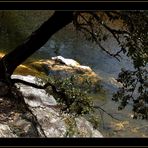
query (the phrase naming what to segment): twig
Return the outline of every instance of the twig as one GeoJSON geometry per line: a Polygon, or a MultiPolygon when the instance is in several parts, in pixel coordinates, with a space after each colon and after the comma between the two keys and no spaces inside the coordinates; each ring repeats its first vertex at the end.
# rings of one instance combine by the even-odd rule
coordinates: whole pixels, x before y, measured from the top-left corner
{"type": "Polygon", "coordinates": [[[102,111],[111,117],[116,120],[121,121],[121,120],[115,117],[109,113],[99,106],[93,106],[93,108],[102,110],[102,111]]]}
{"type": "Polygon", "coordinates": [[[100,109],[99,111],[102,121],[103,129],[105,127],[104,123],[104,119],[101,111],[100,109]]]}

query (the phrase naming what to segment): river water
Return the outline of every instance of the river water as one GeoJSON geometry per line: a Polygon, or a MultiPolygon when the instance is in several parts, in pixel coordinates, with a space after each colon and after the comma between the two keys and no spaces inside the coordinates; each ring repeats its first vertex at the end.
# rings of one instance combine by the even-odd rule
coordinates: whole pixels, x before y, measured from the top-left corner
{"type": "MultiPolygon", "coordinates": [[[[136,120],[132,118],[132,108],[129,104],[123,111],[118,111],[118,103],[116,103],[111,100],[113,92],[117,92],[117,87],[115,83],[114,79],[117,78],[119,72],[121,68],[132,69],[132,65],[131,61],[127,57],[123,56],[121,62],[117,61],[115,58],[111,57],[105,53],[94,44],[86,40],[82,37],[69,25],[57,33],[39,50],[30,58],[39,59],[47,59],[53,56],[61,55],[66,58],[71,58],[77,61],[82,65],[90,66],[102,79],[102,85],[108,93],[102,97],[105,99],[98,99],[99,93],[94,98],[95,103],[102,106],[101,107],[105,110],[112,115],[120,120],[120,121],[114,119],[102,112],[96,110],[96,116],[98,116],[100,123],[98,128],[102,133],[106,137],[148,137],[148,130],[147,121],[143,120],[136,120]]],[[[113,49],[113,51],[119,49],[117,43],[111,38],[105,41],[104,46],[109,49],[113,49]]],[[[10,40],[6,40],[1,36],[1,42],[5,45],[14,41],[14,36],[9,36],[9,32],[6,38],[10,40]]],[[[16,42],[19,37],[18,34],[15,34],[16,42]]],[[[5,47],[1,47],[1,51],[5,51],[5,47]]],[[[11,43],[9,47],[12,47],[11,43]]]]}

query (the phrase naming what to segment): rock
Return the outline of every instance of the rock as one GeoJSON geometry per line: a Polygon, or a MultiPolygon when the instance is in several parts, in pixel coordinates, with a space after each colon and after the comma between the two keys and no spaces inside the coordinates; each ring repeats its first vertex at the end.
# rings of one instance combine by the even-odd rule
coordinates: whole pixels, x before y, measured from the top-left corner
{"type": "Polygon", "coordinates": [[[90,122],[88,122],[85,118],[81,117],[80,118],[76,118],[76,122],[79,132],[80,130],[79,136],[82,137],[103,137],[103,136],[98,130],[94,129],[93,128],[90,122]]]}
{"type": "Polygon", "coordinates": [[[72,59],[65,58],[61,56],[55,56],[57,57],[52,57],[51,59],[59,62],[68,66],[76,67],[80,65],[78,62],[72,59]]]}
{"type": "MultiPolygon", "coordinates": [[[[26,86],[26,85],[19,84],[20,90],[25,98],[25,102],[31,106],[31,107],[35,107],[47,105],[52,106],[57,105],[57,103],[53,97],[52,95],[48,95],[44,89],[37,89],[30,86],[26,86]]],[[[29,75],[25,77],[26,76],[14,75],[13,74],[12,78],[17,78],[30,82],[35,84],[36,82],[37,84],[37,79],[34,77],[29,75]]]]}
{"type": "Polygon", "coordinates": [[[9,125],[4,124],[0,124],[0,137],[3,138],[1,137],[5,138],[3,137],[7,138],[10,137],[8,138],[12,137],[10,138],[14,137],[17,137],[17,135],[13,133],[9,126],[9,125]]]}
{"type": "Polygon", "coordinates": [[[47,137],[64,137],[64,135],[66,131],[66,127],[64,121],[62,120],[62,116],[60,116],[59,112],[55,110],[54,110],[51,108],[45,107],[44,109],[40,108],[34,108],[33,111],[36,116],[37,116],[38,120],[42,126],[43,129],[47,137]]]}
{"type": "MultiPolygon", "coordinates": [[[[38,121],[47,137],[103,137],[103,135],[97,130],[93,128],[93,125],[84,118],[80,117],[72,119],[70,115],[68,114],[61,113],[57,102],[53,96],[49,94],[47,94],[45,90],[34,88],[30,86],[24,85],[19,83],[15,85],[17,85],[22,93],[24,97],[26,104],[28,104],[29,108],[37,118],[38,121]],[[73,128],[73,123],[76,123],[73,128]]],[[[89,77],[93,83],[92,84],[94,88],[96,82],[98,84],[99,77],[94,73],[90,67],[81,65],[77,62],[71,59],[67,59],[60,56],[56,57],[53,57],[52,60],[42,60],[34,62],[27,66],[27,69],[29,68],[31,75],[24,76],[20,75],[13,75],[12,78],[16,78],[36,84],[43,85],[45,84],[41,80],[36,78],[35,76],[31,76],[33,73],[33,71],[37,71],[40,73],[46,71],[45,74],[55,76],[60,79],[65,78],[78,74],[81,77],[76,80],[83,84],[83,77],[89,77]]],[[[36,137],[37,133],[36,129],[30,120],[27,120],[27,118],[24,118],[24,113],[16,113],[16,111],[13,111],[14,116],[11,117],[11,121],[6,122],[6,124],[0,128],[0,137],[36,137]]],[[[45,137],[41,133],[39,128],[37,128],[39,133],[40,133],[40,137],[45,137]]],[[[3,102],[5,99],[0,98],[3,102]]],[[[21,65],[21,68],[26,68],[21,65]]],[[[3,83],[2,85],[1,86],[3,87],[3,83]]]]}
{"type": "Polygon", "coordinates": [[[54,76],[61,79],[61,78],[65,78],[69,77],[73,75],[79,75],[89,77],[91,80],[96,82],[97,81],[103,79],[100,77],[88,66],[81,65],[76,61],[72,59],[68,59],[61,56],[56,56],[58,57],[52,57],[51,59],[47,60],[41,60],[29,63],[27,64],[29,65],[21,65],[16,69],[16,73],[14,74],[29,75],[33,75],[38,77],[43,76],[54,76]]]}
{"type": "MultiPolygon", "coordinates": [[[[44,108],[44,110],[40,108],[34,108],[33,110],[37,117],[44,130],[47,137],[65,137],[67,132],[68,133],[71,132],[69,126],[71,125],[67,125],[70,123],[66,123],[66,119],[69,119],[70,121],[71,117],[70,116],[66,114],[60,115],[59,112],[56,111],[50,108],[44,108]]],[[[72,127],[74,128],[73,135],[70,136],[72,137],[103,137],[103,136],[98,130],[94,129],[90,122],[88,122],[85,118],[79,117],[81,118],[75,118],[77,127],[72,127]]]]}
{"type": "MultiPolygon", "coordinates": [[[[66,59],[60,56],[56,57],[53,57],[54,60],[41,60],[30,63],[30,69],[33,69],[34,71],[38,71],[38,76],[36,72],[35,75],[35,76],[40,77],[39,74],[40,73],[45,74],[41,76],[43,77],[50,78],[55,80],[63,80],[68,78],[75,77],[76,82],[78,82],[78,86],[79,86],[83,85],[84,89],[89,86],[90,89],[89,90],[93,92],[97,92],[97,93],[102,89],[101,84],[101,82],[102,78],[100,77],[88,66],[81,65],[77,62],[76,61],[71,63],[72,62],[69,62],[70,64],[63,64],[57,60],[63,61],[66,59]],[[75,63],[76,64],[71,64],[73,63],[75,63]]],[[[34,105],[37,106],[41,103],[34,105]]],[[[75,61],[71,59],[70,59],[70,61],[75,61]]],[[[30,101],[29,101],[29,102],[33,103],[30,101]]],[[[69,59],[67,60],[69,61],[69,59]]]]}
{"type": "Polygon", "coordinates": [[[60,56],[56,56],[58,57],[53,57],[54,60],[42,60],[35,62],[34,62],[29,65],[33,68],[31,69],[35,69],[40,72],[44,72],[46,75],[50,76],[54,76],[61,79],[64,78],[71,77],[73,75],[79,75],[87,77],[91,79],[93,83],[94,82],[97,82],[102,79],[102,78],[97,75],[89,66],[80,65],[79,63],[74,60],[70,59],[67,60],[67,59],[60,56]],[[67,61],[69,62],[66,62],[67,61]]]}
{"type": "MultiPolygon", "coordinates": [[[[38,121],[42,127],[43,130],[47,137],[66,137],[72,132],[69,137],[103,137],[103,136],[98,130],[94,129],[91,123],[86,120],[86,119],[81,117],[74,119],[71,121],[73,124],[73,120],[75,120],[76,124],[76,127],[73,127],[73,132],[72,130],[71,132],[71,127],[70,123],[71,117],[69,114],[61,114],[60,109],[58,108],[54,108],[54,104],[55,106],[57,103],[55,99],[49,95],[49,97],[44,90],[41,90],[20,84],[16,84],[20,87],[20,90],[23,94],[25,96],[25,100],[28,104],[34,115],[36,115],[38,121]],[[31,104],[28,98],[31,95],[35,96],[34,97],[31,104]],[[47,104],[49,104],[53,106],[53,107],[47,107],[46,103],[47,104]]],[[[35,137],[35,129],[31,123],[31,122],[27,120],[28,119],[24,117],[24,114],[21,115],[19,112],[19,115],[10,122],[9,123],[10,126],[6,125],[5,130],[9,133],[11,133],[11,128],[13,133],[9,135],[9,137],[13,136],[24,137],[35,137]]],[[[22,80],[28,81],[32,83],[36,83],[36,78],[32,76],[26,76],[14,75],[11,77],[15,78],[24,79],[22,80]]],[[[7,133],[5,136],[5,132],[2,132],[4,133],[0,135],[7,137],[7,133]]],[[[45,137],[41,135],[40,135],[40,137],[45,137]]]]}
{"type": "Polygon", "coordinates": [[[92,70],[89,66],[85,66],[81,65],[76,67],[83,69],[84,70],[86,70],[92,72],[94,72],[92,70]]]}
{"type": "Polygon", "coordinates": [[[22,118],[18,118],[18,119],[12,122],[10,126],[13,132],[14,133],[19,137],[27,137],[25,138],[29,137],[27,138],[32,137],[37,137],[37,131],[35,131],[35,129],[31,123],[32,122],[29,122],[26,120],[22,118]]]}

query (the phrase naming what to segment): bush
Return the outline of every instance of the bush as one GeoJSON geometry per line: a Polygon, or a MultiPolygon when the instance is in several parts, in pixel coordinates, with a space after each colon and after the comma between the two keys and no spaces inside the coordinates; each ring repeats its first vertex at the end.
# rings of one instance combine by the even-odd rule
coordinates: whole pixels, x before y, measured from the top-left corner
{"type": "MultiPolygon", "coordinates": [[[[74,75],[68,78],[62,79],[57,79],[54,77],[50,77],[48,80],[48,82],[52,83],[55,87],[56,89],[56,93],[55,91],[48,88],[47,92],[51,93],[52,90],[52,94],[59,103],[60,105],[61,103],[61,109],[63,112],[72,114],[76,116],[78,115],[82,115],[90,113],[92,110],[93,112],[93,103],[92,99],[89,95],[89,87],[87,87],[87,89],[84,89],[79,82],[78,79],[79,76],[74,75]]],[[[87,85],[89,86],[89,82],[87,85]]],[[[86,85],[84,86],[86,87],[86,85]]]]}

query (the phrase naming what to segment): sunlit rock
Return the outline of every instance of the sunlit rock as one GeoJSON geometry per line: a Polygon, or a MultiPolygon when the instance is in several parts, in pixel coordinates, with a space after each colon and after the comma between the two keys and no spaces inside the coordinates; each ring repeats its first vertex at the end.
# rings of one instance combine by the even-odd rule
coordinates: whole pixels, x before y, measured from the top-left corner
{"type": "Polygon", "coordinates": [[[92,72],[92,69],[88,66],[78,65],[77,67],[88,71],[92,72]]]}
{"type": "Polygon", "coordinates": [[[64,65],[75,67],[80,65],[78,62],[72,59],[65,58],[61,56],[56,56],[58,57],[53,57],[50,59],[55,60],[62,63],[62,64],[66,64],[64,65]]]}
{"type": "Polygon", "coordinates": [[[65,78],[69,77],[73,75],[79,75],[89,77],[92,81],[93,82],[97,82],[95,81],[101,80],[101,76],[100,78],[89,66],[80,65],[79,63],[72,59],[67,59],[61,56],[56,56],[58,57],[54,57],[50,60],[42,60],[34,62],[31,63],[30,66],[31,67],[41,73],[42,72],[49,76],[54,76],[60,78],[65,78]]]}

